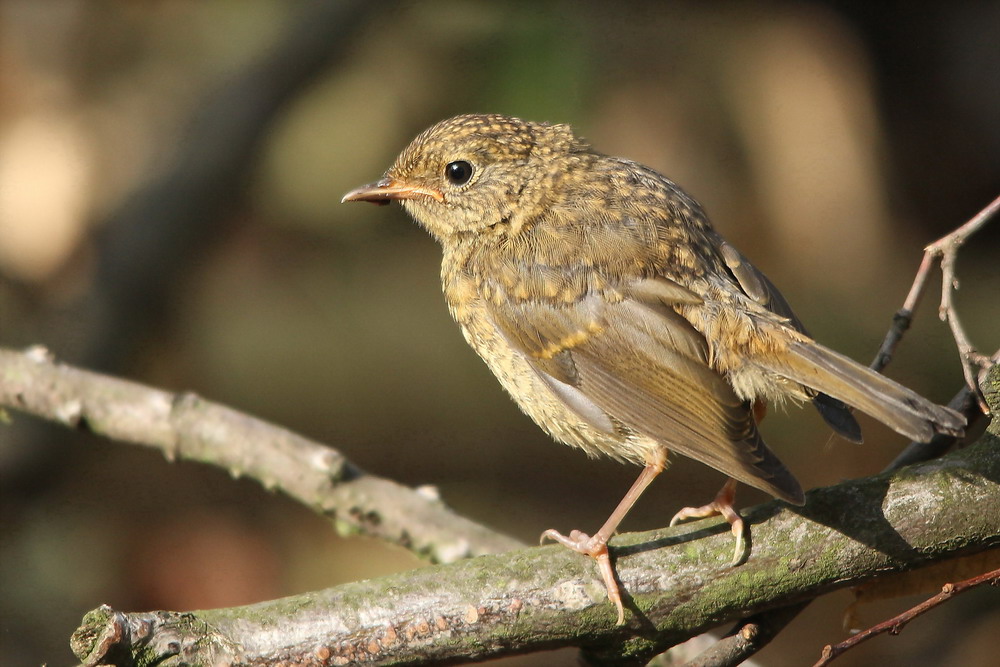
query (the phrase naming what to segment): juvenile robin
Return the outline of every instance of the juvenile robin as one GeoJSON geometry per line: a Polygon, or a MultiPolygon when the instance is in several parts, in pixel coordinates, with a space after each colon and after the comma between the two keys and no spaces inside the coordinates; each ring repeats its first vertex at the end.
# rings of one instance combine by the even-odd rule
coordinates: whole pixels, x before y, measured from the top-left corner
{"type": "Polygon", "coordinates": [[[665,467],[671,450],[705,463],[731,478],[710,504],[680,511],[671,521],[722,513],[737,536],[735,564],[742,560],[744,526],[732,503],[736,479],[798,506],[805,502],[800,484],[762,440],[756,425],[768,402],[810,400],[833,430],[850,441],[861,442],[861,431],[850,409],[857,408],[913,440],[927,441],[936,433],[961,435],[966,420],[957,412],[934,404],[897,383],[812,340],[774,285],[712,228],[700,205],[671,181],[644,165],[598,153],[566,125],[530,122],[499,115],[462,115],[436,124],[415,138],[380,180],[347,193],[342,201],[398,202],[443,246],[442,283],[447,304],[465,337],[525,413],[554,438],[594,456],[603,455],[645,466],[614,512],[593,536],[574,530],[567,536],[550,529],[542,535],[597,560],[609,597],[624,622],[624,609],[606,544],[641,493],[665,467]]]}

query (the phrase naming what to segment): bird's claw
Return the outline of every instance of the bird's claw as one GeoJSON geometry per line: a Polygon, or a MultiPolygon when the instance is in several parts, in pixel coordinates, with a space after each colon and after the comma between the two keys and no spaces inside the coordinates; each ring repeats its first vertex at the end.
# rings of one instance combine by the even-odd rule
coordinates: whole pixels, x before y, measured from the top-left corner
{"type": "Polygon", "coordinates": [[[733,506],[735,487],[735,483],[731,481],[726,484],[712,502],[700,507],[686,507],[677,512],[672,518],[669,525],[674,526],[681,522],[691,519],[704,518],[715,516],[723,516],[731,526],[731,530],[735,538],[735,547],[731,566],[735,567],[745,561],[748,555],[746,551],[746,527],[745,523],[733,506]]]}
{"type": "Polygon", "coordinates": [[[592,552],[597,545],[591,543],[592,539],[589,535],[578,530],[572,530],[568,536],[563,535],[554,529],[548,529],[541,534],[540,543],[544,544],[547,538],[577,552],[589,556],[595,556],[592,552]]]}
{"type": "Polygon", "coordinates": [[[606,541],[598,539],[578,530],[572,530],[568,537],[553,529],[548,529],[542,535],[540,541],[544,543],[545,539],[550,539],[572,550],[595,559],[598,565],[609,600],[614,604],[617,610],[617,626],[623,625],[625,621],[625,615],[620,586],[617,581],[615,575],[606,541]]]}

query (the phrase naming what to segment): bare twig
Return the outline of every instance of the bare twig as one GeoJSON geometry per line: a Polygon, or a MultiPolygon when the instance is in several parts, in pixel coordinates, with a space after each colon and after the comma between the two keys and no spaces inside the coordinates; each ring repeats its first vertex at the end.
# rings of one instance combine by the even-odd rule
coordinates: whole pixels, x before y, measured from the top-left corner
{"type": "Polygon", "coordinates": [[[368,534],[402,546],[434,562],[448,562],[469,556],[506,551],[524,544],[454,513],[429,491],[412,489],[361,470],[335,449],[307,439],[282,428],[190,394],[174,394],[135,383],[55,363],[42,347],[22,352],[0,349],[0,404],[75,428],[84,428],[108,438],[160,449],[170,460],[181,458],[213,464],[229,471],[234,476],[250,476],[269,489],[277,489],[334,521],[339,532],[368,534]]]}
{"type": "Polygon", "coordinates": [[[703,652],[690,661],[685,663],[684,667],[730,667],[741,664],[764,647],[810,604],[811,600],[763,612],[743,619],[724,636],[703,652]]]}
{"type": "Polygon", "coordinates": [[[846,640],[835,645],[828,645],[823,649],[821,658],[813,667],[824,667],[845,652],[875,636],[888,632],[893,635],[899,634],[907,624],[915,618],[927,612],[959,594],[984,584],[997,585],[1000,581],[1000,568],[958,583],[948,583],[943,586],[941,592],[931,598],[896,616],[855,635],[846,640]]]}
{"type": "MultiPolygon", "coordinates": [[[[983,370],[997,363],[1000,350],[989,359],[974,351],[957,318],[952,298],[953,291],[957,286],[954,269],[957,252],[966,239],[981,228],[1000,208],[1000,196],[969,220],[949,234],[926,247],[920,266],[902,307],[893,317],[893,322],[870,366],[873,370],[880,371],[889,363],[911,322],[924,291],[935,259],[941,256],[943,277],[940,316],[950,324],[962,359],[963,374],[967,385],[950,401],[949,406],[963,413],[970,425],[979,417],[989,412],[979,389],[978,379],[970,366],[973,362],[983,370]]],[[[892,470],[940,455],[954,445],[955,437],[938,434],[929,443],[911,442],[885,470],[892,470]]]]}
{"type": "Polygon", "coordinates": [[[870,366],[874,370],[881,372],[889,363],[904,335],[911,325],[914,313],[922,297],[933,263],[934,257],[926,250],[903,306],[893,315],[893,322],[874,359],[870,366]]]}
{"type": "Polygon", "coordinates": [[[871,366],[875,370],[882,370],[889,362],[904,334],[912,322],[913,316],[922,296],[935,260],[940,258],[942,271],[942,296],[938,315],[949,324],[959,350],[966,383],[977,397],[981,409],[985,414],[989,410],[978,391],[977,372],[991,365],[990,359],[975,350],[958,318],[953,299],[953,292],[959,287],[955,272],[958,250],[970,236],[983,227],[1000,209],[1000,197],[998,197],[971,219],[952,232],[926,247],[920,266],[902,307],[893,317],[893,322],[871,366]]]}
{"type": "MultiPolygon", "coordinates": [[[[932,245],[927,251],[941,255],[942,279],[942,296],[939,311],[940,318],[949,324],[958,347],[961,358],[963,370],[967,385],[975,391],[979,388],[977,382],[979,371],[990,366],[990,359],[975,349],[959,320],[953,299],[954,292],[960,285],[955,273],[955,265],[957,261],[957,250],[969,235],[980,228],[985,223],[989,215],[975,218],[955,232],[932,245]]],[[[995,212],[1000,206],[1000,196],[985,211],[995,212]]],[[[977,394],[983,414],[988,413],[988,408],[984,400],[977,394]]]]}

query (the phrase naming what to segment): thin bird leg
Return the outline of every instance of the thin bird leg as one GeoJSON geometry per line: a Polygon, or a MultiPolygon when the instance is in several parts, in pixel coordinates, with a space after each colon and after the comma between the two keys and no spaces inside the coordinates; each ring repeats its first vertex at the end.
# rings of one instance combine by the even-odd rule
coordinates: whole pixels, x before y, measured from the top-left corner
{"type": "Polygon", "coordinates": [[[572,530],[568,537],[553,529],[545,530],[540,540],[551,539],[579,553],[593,557],[597,561],[607,592],[609,600],[615,604],[618,612],[617,626],[624,624],[625,617],[620,587],[616,579],[607,544],[621,522],[643,492],[653,480],[665,468],[665,460],[659,460],[645,466],[636,480],[601,528],[592,537],[578,530],[572,530]]]}
{"type": "MultiPolygon", "coordinates": [[[[745,524],[734,507],[735,493],[737,480],[730,478],[723,486],[711,503],[698,507],[686,507],[677,512],[671,520],[670,527],[682,521],[695,518],[705,518],[718,515],[723,516],[730,525],[736,540],[732,565],[736,566],[743,562],[747,555],[746,551],[745,524]]],[[[767,414],[767,403],[761,399],[753,402],[751,407],[755,421],[759,424],[767,414]]]]}
{"type": "Polygon", "coordinates": [[[700,507],[687,507],[682,509],[674,515],[670,522],[670,526],[674,526],[680,522],[695,518],[704,518],[719,515],[723,516],[730,525],[736,541],[732,565],[737,566],[745,559],[746,553],[745,526],[744,522],[734,507],[735,493],[737,480],[730,478],[711,502],[700,507]]]}

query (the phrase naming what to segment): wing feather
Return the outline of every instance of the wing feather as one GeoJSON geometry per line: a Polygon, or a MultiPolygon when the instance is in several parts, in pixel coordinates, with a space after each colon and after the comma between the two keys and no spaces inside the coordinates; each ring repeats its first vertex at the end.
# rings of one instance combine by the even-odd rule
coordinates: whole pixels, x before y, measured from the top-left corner
{"type": "Polygon", "coordinates": [[[730,476],[792,502],[802,502],[802,489],[784,465],[766,448],[756,428],[749,405],[738,398],[724,378],[707,365],[707,343],[697,331],[667,304],[693,298],[668,283],[657,284],[644,281],[618,301],[591,294],[571,304],[519,300],[491,308],[496,327],[570,409],[600,430],[611,433],[616,424],[662,443],[665,447],[705,463],[730,476]]]}

